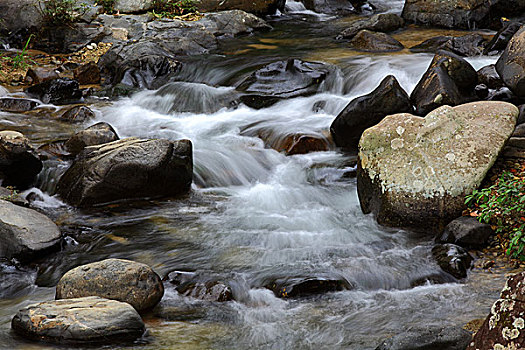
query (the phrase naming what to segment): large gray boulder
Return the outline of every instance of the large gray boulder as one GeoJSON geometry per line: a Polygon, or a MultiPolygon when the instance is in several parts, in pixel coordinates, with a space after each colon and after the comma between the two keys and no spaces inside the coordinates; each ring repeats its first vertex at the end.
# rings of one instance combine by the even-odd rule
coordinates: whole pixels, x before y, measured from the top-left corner
{"type": "Polygon", "coordinates": [[[460,216],[463,209],[465,196],[477,188],[495,161],[507,140],[513,132],[518,114],[518,110],[514,105],[503,102],[475,102],[454,107],[444,106],[433,111],[424,118],[414,116],[410,114],[399,114],[388,116],[377,125],[363,132],[359,145],[358,177],[357,181],[359,198],[364,213],[376,213],[378,222],[389,226],[404,227],[431,232],[441,232],[450,221],[460,216]]]}
{"type": "Polygon", "coordinates": [[[14,186],[21,189],[27,188],[34,182],[35,178],[41,170],[43,165],[39,157],[27,138],[22,134],[15,131],[5,130],[0,132],[0,176],[3,180],[2,184],[5,186],[14,186]]]}
{"type": "Polygon", "coordinates": [[[506,48],[496,64],[496,70],[504,82],[512,91],[517,97],[525,98],[525,60],[522,58],[525,57],[525,26],[522,26],[516,33],[509,42],[506,48]]]}
{"type": "Polygon", "coordinates": [[[152,0],[115,0],[113,5],[113,9],[122,13],[132,13],[145,12],[152,9],[154,1],[152,0]]]}
{"type": "Polygon", "coordinates": [[[34,210],[18,206],[4,199],[0,199],[0,258],[17,258],[24,261],[28,261],[36,256],[57,248],[61,240],[62,235],[56,224],[50,219],[44,215],[34,210]]]}
{"type": "Polygon", "coordinates": [[[1,29],[4,29],[9,32],[13,32],[21,29],[41,27],[44,21],[42,13],[39,11],[38,4],[33,0],[2,0],[0,3],[0,15],[1,29]]]}
{"type": "Polygon", "coordinates": [[[142,336],[145,330],[144,323],[135,309],[127,303],[95,297],[50,301],[30,305],[19,311],[14,317],[11,324],[13,330],[20,335],[31,339],[61,344],[105,344],[115,342],[133,341],[142,336]]]}
{"type": "Polygon", "coordinates": [[[109,299],[113,299],[131,304],[138,311],[142,311],[150,309],[156,305],[161,299],[164,293],[163,284],[160,277],[147,265],[129,260],[117,259],[107,259],[101,261],[77,267],[69,271],[61,278],[56,287],[56,299],[67,299],[91,296],[97,296],[109,299]]]}
{"type": "Polygon", "coordinates": [[[171,141],[163,139],[145,140],[134,138],[130,138],[96,146],[87,147],[78,157],[72,165],[60,179],[57,186],[57,192],[65,200],[73,205],[83,207],[131,198],[171,196],[187,193],[190,189],[193,171],[192,152],[192,145],[189,140],[171,141]]]}

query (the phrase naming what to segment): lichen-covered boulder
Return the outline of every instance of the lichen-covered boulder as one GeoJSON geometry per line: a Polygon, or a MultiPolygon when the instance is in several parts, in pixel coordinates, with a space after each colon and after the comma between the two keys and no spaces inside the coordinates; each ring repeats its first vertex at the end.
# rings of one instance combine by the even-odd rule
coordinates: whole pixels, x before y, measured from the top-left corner
{"type": "Polygon", "coordinates": [[[466,350],[488,350],[521,349],[525,347],[525,272],[511,276],[507,281],[505,286],[502,290],[500,298],[493,305],[490,313],[466,350]]]}
{"type": "Polygon", "coordinates": [[[69,271],[61,278],[56,287],[56,299],[67,299],[91,296],[96,296],[121,301],[130,304],[138,311],[148,310],[155,306],[161,299],[164,293],[163,284],[160,277],[147,265],[132,261],[120,259],[107,259],[105,260],[80,266],[69,271]]]}
{"type": "Polygon", "coordinates": [[[456,107],[444,106],[433,111],[423,118],[407,114],[399,114],[388,116],[377,125],[364,131],[359,144],[359,154],[357,187],[363,213],[376,213],[378,222],[389,226],[404,227],[431,232],[441,232],[450,221],[460,216],[464,206],[464,197],[478,187],[488,171],[492,166],[507,140],[513,132],[518,114],[518,110],[514,105],[503,102],[478,102],[461,105],[456,107]]]}
{"type": "Polygon", "coordinates": [[[145,330],[144,323],[135,309],[127,303],[95,297],[50,301],[30,305],[19,311],[12,320],[11,326],[15,332],[30,339],[62,344],[105,344],[117,342],[131,342],[142,336],[145,330]]]}
{"type": "Polygon", "coordinates": [[[512,91],[515,94],[519,97],[524,98],[525,96],[525,60],[522,58],[525,57],[525,26],[522,26],[516,33],[509,42],[506,48],[496,64],[496,69],[503,81],[512,91]]]}

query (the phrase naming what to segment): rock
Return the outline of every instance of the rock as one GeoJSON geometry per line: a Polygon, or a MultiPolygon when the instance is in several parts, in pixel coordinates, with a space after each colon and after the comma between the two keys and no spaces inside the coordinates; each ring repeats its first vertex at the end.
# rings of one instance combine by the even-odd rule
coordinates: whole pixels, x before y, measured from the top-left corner
{"type": "Polygon", "coordinates": [[[454,37],[448,36],[439,36],[426,40],[423,42],[410,48],[410,51],[416,53],[425,52],[429,52],[434,53],[442,49],[443,45],[453,38],[454,37]]]}
{"type": "Polygon", "coordinates": [[[4,29],[8,32],[15,32],[21,29],[38,28],[43,25],[43,15],[33,0],[2,0],[0,3],[0,17],[2,24],[2,29],[4,29]]]}
{"type": "Polygon", "coordinates": [[[477,83],[477,73],[469,63],[460,57],[452,53],[444,51],[440,51],[434,57],[429,67],[414,89],[411,95],[411,99],[416,108],[416,114],[420,115],[424,115],[438,107],[444,105],[454,106],[468,101],[472,99],[473,90],[477,83]]]}
{"type": "Polygon", "coordinates": [[[507,45],[510,40],[516,33],[520,28],[522,23],[518,22],[510,21],[509,22],[505,22],[503,26],[492,39],[488,44],[484,52],[486,54],[494,52],[498,52],[504,50],[507,46],[507,45]]]}
{"type": "Polygon", "coordinates": [[[272,29],[272,27],[259,17],[239,10],[234,10],[230,11],[225,11],[217,13],[211,13],[206,15],[201,21],[203,26],[216,37],[226,36],[227,37],[234,37],[252,33],[256,31],[267,31],[272,29]]]}
{"type": "Polygon", "coordinates": [[[496,63],[496,70],[504,82],[512,91],[516,95],[521,98],[525,98],[525,61],[522,59],[525,55],[525,26],[522,26],[511,39],[503,53],[496,63]]]}
{"type": "Polygon", "coordinates": [[[114,0],[113,7],[114,11],[117,11],[123,13],[134,13],[145,12],[153,9],[154,5],[154,0],[114,0]]]}
{"type": "Polygon", "coordinates": [[[302,2],[307,9],[315,12],[334,15],[346,15],[353,14],[357,13],[359,9],[354,6],[358,1],[338,0],[302,0],[302,2]]]}
{"type": "Polygon", "coordinates": [[[172,284],[176,285],[176,289],[180,294],[203,300],[209,301],[224,302],[233,300],[232,288],[223,282],[215,278],[202,276],[199,276],[193,273],[176,271],[169,274],[168,278],[172,284]]]}
{"type": "Polygon", "coordinates": [[[37,98],[46,104],[56,104],[58,105],[78,102],[83,97],[77,81],[67,78],[59,78],[29,87],[24,91],[31,97],[37,98]]]}
{"type": "Polygon", "coordinates": [[[4,97],[8,95],[9,93],[9,91],[4,87],[0,85],[0,97],[4,97]]]}
{"type": "Polygon", "coordinates": [[[518,125],[525,123],[525,104],[523,104],[519,106],[518,107],[520,113],[517,122],[518,125]]]}
{"type": "Polygon", "coordinates": [[[43,166],[39,158],[34,149],[30,144],[29,140],[22,134],[18,132],[5,130],[0,132],[0,176],[3,177],[3,186],[14,186],[21,189],[25,189],[31,185],[43,166]]]}
{"type": "Polygon", "coordinates": [[[465,249],[453,244],[437,244],[432,249],[432,254],[438,265],[446,272],[458,279],[466,278],[468,269],[470,269],[473,259],[465,249]]]}
{"type": "Polygon", "coordinates": [[[142,140],[134,138],[129,138],[105,144],[86,148],[78,158],[60,179],[57,186],[57,192],[64,200],[73,205],[83,207],[125,199],[146,197],[173,196],[187,193],[190,189],[193,174],[192,151],[192,145],[189,140],[171,141],[162,139],[150,140],[142,140]]]}
{"type": "Polygon", "coordinates": [[[50,251],[58,248],[62,237],[59,229],[56,224],[47,217],[34,210],[22,207],[14,204],[6,200],[0,199],[0,211],[2,214],[0,217],[0,257],[9,259],[16,258],[25,262],[37,258],[50,251]]]}
{"type": "Polygon", "coordinates": [[[76,155],[80,153],[85,147],[99,145],[119,140],[118,135],[110,124],[103,122],[99,122],[77,133],[65,142],[65,147],[70,154],[76,155]]]}
{"type": "Polygon", "coordinates": [[[507,145],[507,146],[525,150],[525,137],[511,137],[508,142],[507,145]]]}
{"type": "Polygon", "coordinates": [[[489,90],[489,94],[487,98],[487,100],[494,101],[500,101],[509,102],[515,104],[518,102],[515,95],[513,94],[511,90],[506,87],[502,87],[496,90],[489,90]]]}
{"type": "Polygon", "coordinates": [[[59,27],[55,25],[49,25],[39,28],[38,35],[38,40],[32,42],[33,48],[41,50],[50,53],[70,53],[78,51],[90,44],[95,43],[99,43],[112,35],[111,30],[100,23],[94,21],[90,23],[84,23],[78,22],[59,27]]]}
{"type": "Polygon", "coordinates": [[[474,91],[477,97],[481,100],[486,100],[488,97],[490,93],[489,88],[484,84],[478,84],[474,89],[474,91]]]}
{"type": "Polygon", "coordinates": [[[352,289],[351,285],[345,278],[321,277],[311,277],[298,276],[294,277],[283,277],[277,278],[265,284],[265,288],[272,290],[276,297],[283,298],[288,298],[303,297],[311,295],[320,294],[337,291],[352,289]]]}
{"type": "Polygon", "coordinates": [[[512,135],[514,137],[525,137],[525,124],[519,124],[515,129],[515,130],[512,135]]]}
{"type": "Polygon", "coordinates": [[[330,127],[330,131],[337,146],[350,149],[356,150],[361,136],[364,130],[379,123],[387,115],[406,112],[409,113],[414,111],[409,97],[400,85],[394,76],[388,75],[380,84],[376,89],[369,94],[357,98],[351,101],[338,115],[330,127]]]}
{"type": "Polygon", "coordinates": [[[386,117],[377,125],[366,130],[360,140],[357,185],[361,207],[364,213],[375,212],[379,223],[389,226],[403,227],[434,232],[440,232],[452,220],[460,216],[464,207],[464,197],[479,186],[513,131],[518,112],[517,108],[509,103],[499,102],[478,102],[461,105],[456,107],[444,106],[433,111],[423,118],[407,114],[397,114],[386,117]]]}
{"type": "Polygon", "coordinates": [[[350,45],[355,49],[359,51],[370,52],[389,52],[400,51],[405,47],[398,41],[387,34],[383,33],[374,32],[367,30],[361,30],[354,36],[350,42],[350,45]]]}
{"type": "Polygon", "coordinates": [[[56,299],[67,299],[94,296],[121,301],[130,304],[138,311],[143,311],[153,308],[161,299],[164,293],[164,288],[160,277],[148,266],[144,264],[128,260],[118,259],[107,259],[101,261],[80,266],[70,270],[62,276],[56,287],[56,299]]]}
{"type": "Polygon", "coordinates": [[[39,84],[46,81],[55,79],[60,78],[58,74],[55,70],[38,67],[33,67],[28,69],[25,80],[28,81],[33,84],[39,84]]]}
{"type": "Polygon", "coordinates": [[[485,84],[488,88],[493,89],[498,89],[504,86],[503,82],[496,70],[495,65],[489,65],[484,67],[483,67],[477,71],[478,81],[479,84],[485,84]]]}
{"type": "Polygon", "coordinates": [[[8,201],[14,204],[27,207],[29,206],[29,202],[22,196],[16,191],[12,188],[8,188],[2,187],[0,185],[0,199],[3,200],[8,201]]]}
{"type": "Polygon", "coordinates": [[[263,67],[253,73],[238,85],[237,90],[246,94],[241,97],[241,101],[250,107],[259,109],[270,106],[283,99],[312,95],[318,92],[321,84],[326,79],[332,69],[325,64],[314,62],[307,62],[296,59],[290,59],[287,61],[277,61],[263,67]]]}
{"type": "Polygon", "coordinates": [[[1,111],[18,113],[32,110],[39,106],[39,104],[37,101],[28,99],[21,98],[1,97],[0,100],[0,109],[1,111]]]}
{"type": "Polygon", "coordinates": [[[437,327],[433,328],[416,329],[401,333],[389,338],[376,348],[376,350],[465,350],[472,338],[472,334],[468,331],[460,327],[437,327]]]}
{"type": "Polygon", "coordinates": [[[350,39],[354,37],[360,30],[366,29],[371,31],[388,33],[396,30],[404,26],[404,20],[399,16],[390,12],[385,14],[376,14],[369,18],[353,22],[349,27],[344,30],[339,34],[338,39],[350,39]]]}
{"type": "Polygon", "coordinates": [[[437,237],[436,242],[441,243],[451,243],[466,248],[468,248],[484,246],[490,236],[494,233],[490,225],[481,223],[475,217],[464,217],[462,216],[450,222],[445,228],[443,234],[437,237]]]}
{"type": "Polygon", "coordinates": [[[18,312],[14,317],[11,324],[12,329],[17,333],[31,339],[61,344],[104,344],[118,342],[133,341],[142,336],[145,330],[145,326],[137,312],[132,306],[126,303],[95,297],[89,297],[66,300],[49,301],[30,305],[18,312]]]}
{"type": "Polygon", "coordinates": [[[63,121],[74,122],[83,122],[87,120],[95,118],[95,114],[90,108],[86,106],[81,105],[79,106],[75,106],[69,109],[58,118],[63,121]]]}
{"type": "Polygon", "coordinates": [[[74,76],[75,80],[77,80],[80,85],[99,84],[101,80],[101,76],[99,67],[94,62],[90,62],[79,67],[74,70],[74,76]]]}
{"type": "Polygon", "coordinates": [[[481,35],[477,34],[469,34],[462,36],[458,37],[454,37],[445,42],[440,48],[440,49],[448,51],[460,56],[479,56],[483,54],[487,45],[486,41],[481,35]]]}
{"type": "Polygon", "coordinates": [[[237,0],[226,0],[222,1],[214,0],[198,0],[195,5],[199,10],[201,12],[218,12],[228,10],[240,10],[257,15],[261,16],[274,14],[278,10],[282,12],[284,9],[284,5],[285,1],[281,0],[265,0],[259,1],[237,0]]]}
{"type": "Polygon", "coordinates": [[[524,283],[525,273],[521,272],[512,276],[508,279],[499,299],[493,305],[490,313],[485,320],[483,324],[474,337],[467,350],[518,349],[525,347],[525,324],[524,320],[525,306],[525,281],[524,283]]]}
{"type": "Polygon", "coordinates": [[[53,141],[40,146],[37,150],[42,160],[48,160],[52,159],[57,160],[65,160],[74,159],[75,155],[71,154],[65,146],[66,140],[56,140],[58,141],[53,141]]]}

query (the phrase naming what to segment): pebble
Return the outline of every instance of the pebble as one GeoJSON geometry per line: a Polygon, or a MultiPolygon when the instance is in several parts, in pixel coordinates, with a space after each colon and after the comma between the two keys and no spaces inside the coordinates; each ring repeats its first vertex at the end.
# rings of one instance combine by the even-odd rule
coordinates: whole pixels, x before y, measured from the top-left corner
{"type": "Polygon", "coordinates": [[[96,43],[90,43],[92,44],[88,44],[87,47],[89,50],[94,50],[98,48],[96,47],[98,47],[96,43]]]}

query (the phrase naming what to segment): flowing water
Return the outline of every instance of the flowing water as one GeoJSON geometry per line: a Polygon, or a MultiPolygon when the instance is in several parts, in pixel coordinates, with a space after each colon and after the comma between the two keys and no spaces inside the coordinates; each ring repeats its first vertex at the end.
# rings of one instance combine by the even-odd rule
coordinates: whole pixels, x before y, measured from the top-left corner
{"type": "MultiPolygon", "coordinates": [[[[232,286],[235,301],[224,303],[204,302],[181,296],[166,282],[166,293],[158,310],[144,317],[149,331],[143,340],[130,347],[145,349],[308,349],[374,349],[383,338],[411,328],[436,325],[460,325],[485,315],[503,283],[502,276],[474,271],[464,283],[413,286],[415,280],[441,273],[431,257],[432,237],[416,235],[405,231],[380,227],[370,215],[362,215],[357,196],[355,179],[348,176],[355,168],[355,156],[334,151],[288,156],[266,147],[262,139],[252,136],[264,130],[278,139],[293,133],[306,133],[323,137],[337,114],[353,97],[371,92],[387,74],[394,74],[407,92],[412,90],[430,62],[432,55],[404,52],[387,55],[360,55],[333,39],[346,21],[307,11],[294,2],[288,2],[288,9],[293,13],[274,18],[274,31],[225,42],[218,53],[187,59],[176,81],[156,91],[143,91],[115,102],[91,101],[100,121],[110,122],[122,138],[130,136],[173,139],[188,138],[193,141],[195,170],[192,194],[182,199],[138,201],[89,210],[77,210],[65,205],[53,195],[56,179],[68,165],[48,161],[35,190],[42,197],[36,204],[59,224],[67,238],[62,250],[30,266],[18,266],[5,262],[0,265],[0,349],[43,349],[51,346],[27,342],[10,332],[10,320],[16,311],[27,304],[54,298],[54,286],[63,273],[72,267],[110,257],[126,258],[150,264],[162,277],[174,269],[218,276],[232,286]],[[333,66],[331,77],[324,84],[320,93],[310,97],[292,99],[261,110],[231,105],[235,98],[234,85],[256,68],[273,61],[290,57],[327,62],[333,66]],[[279,299],[262,286],[270,279],[283,276],[344,278],[353,286],[351,290],[292,300],[279,299]],[[325,107],[314,108],[321,101],[325,107]]],[[[34,115],[24,116],[0,113],[0,127],[21,130],[37,144],[69,136],[77,128],[34,115]]],[[[437,33],[428,31],[399,33],[400,39],[418,37],[421,41],[437,33]]],[[[469,60],[477,68],[494,62],[495,58],[480,57],[469,60]]],[[[382,1],[390,12],[400,12],[403,1],[382,1]]]]}

